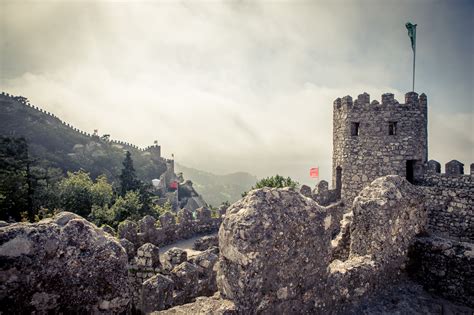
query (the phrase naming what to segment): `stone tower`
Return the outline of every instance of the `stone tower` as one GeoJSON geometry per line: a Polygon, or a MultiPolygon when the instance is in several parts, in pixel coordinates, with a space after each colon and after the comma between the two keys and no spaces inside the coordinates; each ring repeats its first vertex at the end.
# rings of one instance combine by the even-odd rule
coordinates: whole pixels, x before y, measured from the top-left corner
{"type": "Polygon", "coordinates": [[[357,194],[367,185],[378,177],[391,174],[403,176],[410,182],[416,181],[423,171],[423,166],[427,161],[427,99],[425,94],[418,95],[414,92],[410,92],[405,95],[405,104],[399,104],[391,93],[383,94],[381,103],[375,100],[370,103],[370,96],[366,93],[360,95],[354,102],[350,96],[339,98],[334,101],[333,116],[333,158],[332,181],[337,195],[347,203],[351,203],[357,194]]]}
{"type": "Polygon", "coordinates": [[[147,148],[146,150],[152,154],[152,158],[157,159],[161,159],[161,146],[159,145],[158,144],[156,140],[155,143],[147,148]]]}

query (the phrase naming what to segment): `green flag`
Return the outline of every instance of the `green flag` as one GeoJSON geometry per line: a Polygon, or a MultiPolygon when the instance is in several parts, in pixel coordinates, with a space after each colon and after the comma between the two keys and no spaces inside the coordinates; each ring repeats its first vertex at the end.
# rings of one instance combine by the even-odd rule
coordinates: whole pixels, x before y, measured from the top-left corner
{"type": "Polygon", "coordinates": [[[412,24],[409,22],[405,25],[408,31],[408,35],[410,38],[413,51],[415,51],[416,45],[416,28],[417,24],[412,24]]]}

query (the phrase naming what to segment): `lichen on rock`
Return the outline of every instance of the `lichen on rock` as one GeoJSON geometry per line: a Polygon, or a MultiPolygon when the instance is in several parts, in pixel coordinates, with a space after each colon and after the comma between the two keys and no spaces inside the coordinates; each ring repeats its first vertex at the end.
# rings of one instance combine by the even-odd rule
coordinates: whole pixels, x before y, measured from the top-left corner
{"type": "Polygon", "coordinates": [[[0,272],[1,286],[0,302],[2,312],[9,313],[57,312],[72,313],[82,312],[91,313],[100,311],[121,312],[125,310],[129,302],[127,282],[127,254],[117,239],[79,216],[68,212],[62,212],[54,217],[33,224],[23,223],[11,224],[0,228],[0,272]]]}

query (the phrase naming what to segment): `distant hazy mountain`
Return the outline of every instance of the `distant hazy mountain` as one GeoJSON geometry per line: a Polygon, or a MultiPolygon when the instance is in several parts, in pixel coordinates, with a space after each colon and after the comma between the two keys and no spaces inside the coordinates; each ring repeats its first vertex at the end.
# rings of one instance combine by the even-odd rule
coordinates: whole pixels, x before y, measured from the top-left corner
{"type": "Polygon", "coordinates": [[[64,171],[75,171],[81,169],[91,173],[92,178],[104,173],[112,181],[117,180],[122,168],[122,162],[125,156],[125,151],[131,152],[137,174],[142,180],[149,181],[154,178],[158,178],[166,169],[166,162],[151,151],[142,150],[131,144],[115,141],[110,141],[105,137],[91,135],[77,129],[62,121],[52,113],[48,113],[29,104],[28,100],[23,97],[14,97],[1,93],[0,98],[0,135],[10,137],[25,137],[28,143],[30,156],[43,165],[60,168],[64,171]]]}
{"type": "Polygon", "coordinates": [[[193,183],[193,187],[201,194],[208,204],[215,206],[219,205],[226,200],[232,203],[240,199],[242,192],[247,191],[257,182],[257,177],[245,172],[240,172],[224,175],[218,175],[177,164],[176,163],[175,168],[176,173],[182,172],[185,179],[190,179],[193,183]]]}

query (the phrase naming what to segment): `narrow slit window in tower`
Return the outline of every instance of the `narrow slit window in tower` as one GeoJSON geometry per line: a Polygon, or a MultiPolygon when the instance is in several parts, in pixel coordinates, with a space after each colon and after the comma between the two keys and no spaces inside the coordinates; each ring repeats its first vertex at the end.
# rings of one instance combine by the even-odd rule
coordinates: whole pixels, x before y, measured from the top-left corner
{"type": "Polygon", "coordinates": [[[389,122],[389,135],[396,135],[397,133],[397,122],[389,122]]]}
{"type": "Polygon", "coordinates": [[[351,136],[359,136],[359,129],[360,123],[358,122],[352,122],[351,125],[351,136]]]}

